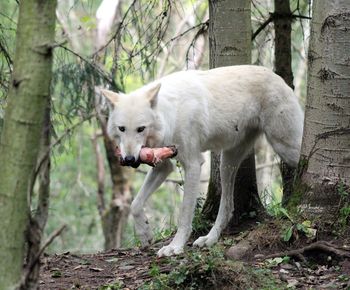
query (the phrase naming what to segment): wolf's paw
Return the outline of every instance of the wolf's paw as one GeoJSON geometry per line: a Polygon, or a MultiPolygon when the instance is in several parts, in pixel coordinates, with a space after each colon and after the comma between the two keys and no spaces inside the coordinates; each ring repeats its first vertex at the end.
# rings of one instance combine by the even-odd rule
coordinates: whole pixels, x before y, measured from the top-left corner
{"type": "Polygon", "coordinates": [[[209,247],[213,245],[218,241],[218,237],[208,234],[208,235],[200,237],[193,243],[193,246],[202,247],[206,246],[209,247]]]}
{"type": "Polygon", "coordinates": [[[158,257],[170,256],[174,255],[178,255],[184,252],[183,246],[172,245],[170,244],[167,246],[165,246],[160,249],[157,254],[158,257]]]}

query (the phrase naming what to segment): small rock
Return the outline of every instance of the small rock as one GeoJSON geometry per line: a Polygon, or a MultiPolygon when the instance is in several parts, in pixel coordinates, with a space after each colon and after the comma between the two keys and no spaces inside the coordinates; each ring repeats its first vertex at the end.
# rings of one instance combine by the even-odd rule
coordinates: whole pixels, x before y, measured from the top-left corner
{"type": "Polygon", "coordinates": [[[295,262],[295,264],[298,270],[301,271],[302,269],[301,264],[299,262],[295,262]]]}
{"type": "Polygon", "coordinates": [[[226,253],[227,258],[235,260],[241,260],[247,253],[251,248],[250,242],[243,240],[239,243],[229,248],[229,249],[226,253]]]}
{"type": "Polygon", "coordinates": [[[288,278],[290,278],[288,276],[281,272],[280,271],[278,275],[281,281],[288,282],[288,278]]]}
{"type": "Polygon", "coordinates": [[[135,266],[127,265],[125,266],[121,266],[120,265],[119,270],[122,270],[127,271],[135,268],[135,266]]]}
{"type": "Polygon", "coordinates": [[[92,267],[88,269],[91,269],[89,270],[96,272],[100,272],[104,270],[105,269],[95,267],[92,267]]]}
{"type": "Polygon", "coordinates": [[[298,280],[294,279],[288,279],[287,282],[288,283],[287,288],[289,288],[296,287],[298,284],[299,283],[298,280]]]}
{"type": "Polygon", "coordinates": [[[287,264],[282,264],[279,266],[283,269],[287,270],[291,270],[295,267],[293,265],[286,263],[287,264]]]}
{"type": "Polygon", "coordinates": [[[316,277],[311,275],[309,277],[308,275],[307,282],[310,284],[315,284],[316,282],[316,277]]]}
{"type": "Polygon", "coordinates": [[[280,271],[279,272],[283,274],[289,274],[289,271],[288,271],[284,269],[280,269],[280,271]]]}
{"type": "Polygon", "coordinates": [[[261,254],[257,254],[253,257],[256,259],[262,259],[266,256],[262,254],[261,254]]]}

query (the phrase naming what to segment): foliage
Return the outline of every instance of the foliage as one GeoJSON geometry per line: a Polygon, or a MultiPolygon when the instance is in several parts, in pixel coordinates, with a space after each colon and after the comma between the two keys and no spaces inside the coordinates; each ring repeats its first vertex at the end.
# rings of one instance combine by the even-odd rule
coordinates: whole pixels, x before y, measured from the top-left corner
{"type": "Polygon", "coordinates": [[[339,217],[338,222],[340,230],[340,231],[344,231],[347,227],[349,223],[350,211],[350,201],[349,196],[350,198],[350,192],[349,187],[347,187],[344,183],[340,181],[337,186],[337,190],[339,195],[340,195],[340,200],[339,217]]]}
{"type": "Polygon", "coordinates": [[[200,236],[208,233],[212,225],[210,221],[207,219],[203,218],[203,213],[202,209],[205,201],[205,197],[199,197],[196,204],[194,216],[192,223],[192,227],[193,233],[196,236],[200,236]]]}
{"type": "Polygon", "coordinates": [[[268,213],[274,217],[278,219],[284,220],[283,225],[283,229],[281,233],[281,237],[284,242],[289,242],[293,239],[298,239],[300,235],[312,240],[316,237],[316,233],[317,231],[314,226],[310,220],[302,220],[302,215],[288,212],[286,208],[282,207],[281,202],[276,204],[270,205],[267,209],[268,213]]]}
{"type": "Polygon", "coordinates": [[[285,256],[283,257],[279,257],[268,259],[265,260],[265,264],[269,267],[275,267],[281,264],[285,263],[289,263],[290,259],[290,257],[289,256],[285,256]]]}
{"type": "Polygon", "coordinates": [[[106,285],[104,285],[98,288],[98,290],[117,290],[124,289],[123,283],[120,281],[116,281],[116,282],[106,285]]]}
{"type": "Polygon", "coordinates": [[[141,288],[145,290],[176,289],[205,289],[218,288],[228,286],[232,289],[283,289],[282,285],[277,284],[275,279],[272,275],[271,271],[264,269],[254,269],[240,262],[235,262],[224,259],[224,247],[217,245],[206,251],[200,250],[190,251],[181,257],[171,258],[162,262],[170,266],[171,271],[164,271],[161,262],[155,262],[152,266],[149,273],[152,277],[152,280],[141,288]]]}

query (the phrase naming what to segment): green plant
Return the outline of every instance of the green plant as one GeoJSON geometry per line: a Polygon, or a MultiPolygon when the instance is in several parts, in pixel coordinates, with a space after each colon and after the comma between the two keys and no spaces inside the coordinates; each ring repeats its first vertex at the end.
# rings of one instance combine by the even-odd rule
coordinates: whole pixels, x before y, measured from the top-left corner
{"type": "Polygon", "coordinates": [[[337,186],[337,190],[340,196],[340,202],[341,206],[339,210],[339,223],[341,228],[345,228],[348,223],[350,214],[350,208],[349,193],[349,189],[343,182],[339,182],[339,184],[337,186]]]}
{"type": "Polygon", "coordinates": [[[269,267],[274,267],[284,263],[288,263],[290,261],[290,257],[289,256],[285,256],[283,257],[279,257],[268,259],[265,261],[265,264],[269,267]]]}
{"type": "Polygon", "coordinates": [[[103,285],[98,288],[98,290],[119,290],[124,288],[124,286],[123,282],[119,281],[115,281],[113,284],[103,285]]]}
{"type": "Polygon", "coordinates": [[[299,221],[298,218],[294,218],[292,214],[290,214],[286,208],[282,207],[281,203],[277,203],[272,205],[268,207],[268,213],[276,218],[287,219],[283,232],[281,234],[283,241],[288,242],[293,238],[291,237],[301,234],[305,236],[310,239],[313,239],[316,235],[316,229],[314,229],[310,220],[299,221]]]}
{"type": "Polygon", "coordinates": [[[298,234],[301,234],[305,236],[310,239],[314,239],[316,235],[317,231],[316,229],[312,227],[312,225],[311,221],[307,220],[304,221],[300,223],[298,222],[294,222],[283,231],[282,236],[283,241],[287,242],[290,241],[293,236],[298,236],[298,234]]]}
{"type": "Polygon", "coordinates": [[[169,225],[171,226],[168,228],[164,228],[162,229],[156,228],[154,232],[154,240],[156,241],[166,239],[173,235],[175,233],[176,229],[177,228],[173,225],[169,225]]]}
{"type": "Polygon", "coordinates": [[[287,209],[283,207],[281,203],[280,202],[278,203],[271,203],[267,208],[267,212],[272,216],[278,218],[286,218],[293,222],[293,220],[289,213],[288,213],[287,209]]]}
{"type": "Polygon", "coordinates": [[[208,233],[212,225],[208,220],[203,218],[202,211],[203,206],[205,201],[205,198],[203,197],[199,197],[197,200],[194,216],[192,223],[192,227],[194,235],[202,235],[208,233]]]}

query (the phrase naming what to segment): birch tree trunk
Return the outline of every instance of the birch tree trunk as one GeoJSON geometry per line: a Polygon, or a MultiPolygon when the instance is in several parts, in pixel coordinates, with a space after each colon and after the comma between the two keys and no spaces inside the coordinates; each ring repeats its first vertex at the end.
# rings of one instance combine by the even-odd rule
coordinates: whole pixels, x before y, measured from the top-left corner
{"type": "MultiPolygon", "coordinates": [[[[275,10],[274,20],[275,38],[275,72],[279,75],[284,79],[288,86],[294,89],[293,80],[292,64],[291,45],[292,19],[292,14],[290,8],[290,0],[274,0],[275,10]]],[[[286,204],[290,198],[292,191],[294,174],[294,170],[281,160],[280,166],[281,176],[282,174],[283,193],[282,204],[286,204]]]]}
{"type": "Polygon", "coordinates": [[[349,60],[350,42],[349,32],[350,28],[350,0],[336,0],[332,1],[313,1],[313,17],[311,27],[311,35],[308,59],[309,70],[308,75],[307,100],[305,116],[305,124],[302,147],[301,164],[304,170],[301,177],[303,183],[306,187],[305,193],[302,197],[302,207],[309,215],[322,214],[322,219],[329,217],[337,211],[340,196],[338,188],[340,182],[350,187],[350,78],[350,64],[349,60]]]}
{"type": "MultiPolygon", "coordinates": [[[[225,0],[223,1],[209,0],[209,37],[210,59],[210,67],[212,68],[232,65],[247,64],[251,64],[251,2],[248,0],[239,0],[235,1],[225,0]]],[[[248,158],[242,162],[237,174],[234,192],[234,210],[233,223],[237,223],[242,214],[260,209],[261,204],[258,195],[255,170],[255,161],[254,152],[251,152],[248,158]]],[[[221,192],[219,165],[220,165],[220,155],[212,153],[211,164],[211,171],[207,199],[204,205],[203,212],[207,217],[211,219],[215,218],[218,210],[221,192]]]]}
{"type": "Polygon", "coordinates": [[[0,177],[0,218],[2,225],[0,231],[0,289],[14,289],[20,281],[24,254],[25,232],[29,214],[28,193],[32,173],[35,167],[39,149],[45,111],[48,102],[50,87],[52,64],[52,49],[54,41],[56,1],[27,0],[20,2],[19,17],[17,29],[16,48],[13,73],[0,143],[0,162],[1,166],[0,177]]]}

